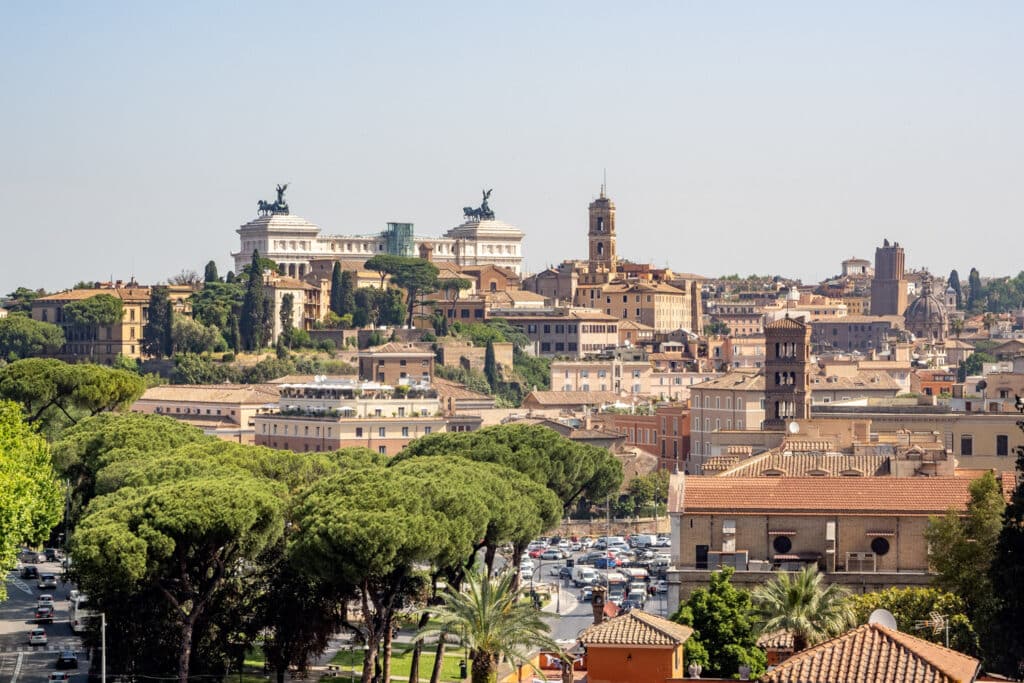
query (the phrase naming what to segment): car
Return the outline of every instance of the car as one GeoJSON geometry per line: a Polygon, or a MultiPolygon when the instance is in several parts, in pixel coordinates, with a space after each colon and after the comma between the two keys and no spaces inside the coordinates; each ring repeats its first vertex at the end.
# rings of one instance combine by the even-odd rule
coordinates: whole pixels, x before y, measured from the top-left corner
{"type": "Polygon", "coordinates": [[[49,683],[66,683],[71,681],[71,674],[66,671],[55,671],[50,673],[48,679],[49,683]]]}
{"type": "Polygon", "coordinates": [[[591,601],[593,594],[593,587],[587,586],[582,589],[578,598],[582,601],[591,601]]]}
{"type": "Polygon", "coordinates": [[[534,577],[534,573],[532,568],[521,568],[520,573],[520,577],[521,581],[525,582],[529,581],[532,582],[534,577]]]}
{"type": "Polygon", "coordinates": [[[38,589],[57,589],[57,581],[54,574],[41,574],[37,583],[38,589]]]}
{"type": "Polygon", "coordinates": [[[559,576],[562,569],[566,568],[558,565],[549,565],[549,575],[554,576],[559,576]]]}
{"type": "Polygon", "coordinates": [[[36,608],[34,615],[34,620],[38,623],[53,623],[54,615],[54,609],[52,605],[41,605],[36,608]]]}
{"type": "Polygon", "coordinates": [[[21,578],[26,579],[37,579],[39,574],[37,567],[27,565],[23,567],[21,573],[21,578]]]}
{"type": "Polygon", "coordinates": [[[30,630],[28,636],[28,643],[31,645],[47,645],[47,635],[45,629],[38,627],[30,630]]]}
{"type": "Polygon", "coordinates": [[[584,537],[580,539],[581,545],[585,548],[589,549],[594,543],[594,539],[590,537],[584,537]]]}
{"type": "Polygon", "coordinates": [[[52,608],[54,607],[54,599],[52,595],[48,594],[41,594],[37,600],[37,607],[48,606],[52,608]]]}
{"type": "Polygon", "coordinates": [[[557,547],[560,549],[565,550],[569,549],[572,545],[570,541],[564,539],[559,542],[557,547]]]}
{"type": "Polygon", "coordinates": [[[558,560],[563,558],[562,552],[556,549],[549,549],[544,551],[540,554],[540,558],[546,560],[558,560]]]}
{"type": "Polygon", "coordinates": [[[77,600],[80,595],[80,591],[77,589],[73,589],[69,591],[68,598],[69,603],[73,603],[77,601],[77,600]]]}
{"type": "Polygon", "coordinates": [[[593,564],[596,569],[612,569],[619,565],[615,558],[606,556],[594,560],[593,564]]]}
{"type": "Polygon", "coordinates": [[[668,582],[665,580],[659,580],[653,584],[653,592],[656,594],[662,594],[667,593],[668,589],[668,582]]]}
{"type": "Polygon", "coordinates": [[[573,552],[578,552],[582,550],[583,548],[582,544],[579,542],[572,542],[570,545],[570,550],[573,552]]]}
{"type": "Polygon", "coordinates": [[[642,609],[643,605],[635,601],[629,600],[628,599],[622,601],[620,605],[619,605],[621,612],[628,612],[635,608],[636,609],[642,609]]]}
{"type": "Polygon", "coordinates": [[[558,577],[563,580],[572,579],[572,568],[565,566],[560,566],[558,573],[558,577]]]}
{"type": "Polygon", "coordinates": [[[56,664],[58,670],[71,668],[78,669],[78,657],[76,653],[68,650],[60,651],[56,664]]]}
{"type": "Polygon", "coordinates": [[[530,558],[539,558],[545,551],[540,548],[536,548],[534,550],[530,550],[528,554],[530,558]]]}
{"type": "Polygon", "coordinates": [[[55,562],[61,560],[63,555],[60,550],[55,548],[44,548],[44,554],[47,562],[55,562]]]}

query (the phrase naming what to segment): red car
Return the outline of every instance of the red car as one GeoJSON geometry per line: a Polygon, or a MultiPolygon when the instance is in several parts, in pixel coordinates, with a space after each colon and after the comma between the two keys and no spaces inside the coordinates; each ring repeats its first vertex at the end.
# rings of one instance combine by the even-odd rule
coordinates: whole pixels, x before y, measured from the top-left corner
{"type": "Polygon", "coordinates": [[[529,551],[529,557],[532,558],[539,558],[544,551],[543,549],[534,549],[536,550],[529,551]]]}

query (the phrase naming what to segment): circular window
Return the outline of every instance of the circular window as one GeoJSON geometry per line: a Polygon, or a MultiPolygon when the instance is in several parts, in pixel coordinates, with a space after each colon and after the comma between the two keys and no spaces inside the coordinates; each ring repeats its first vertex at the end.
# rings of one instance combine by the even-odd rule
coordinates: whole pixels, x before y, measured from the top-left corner
{"type": "Polygon", "coordinates": [[[876,555],[883,556],[889,552],[890,546],[889,542],[886,538],[876,537],[871,541],[871,549],[876,555]]]}
{"type": "Polygon", "coordinates": [[[788,553],[792,548],[792,544],[791,539],[786,536],[776,536],[773,541],[772,545],[776,553],[781,554],[788,553]]]}

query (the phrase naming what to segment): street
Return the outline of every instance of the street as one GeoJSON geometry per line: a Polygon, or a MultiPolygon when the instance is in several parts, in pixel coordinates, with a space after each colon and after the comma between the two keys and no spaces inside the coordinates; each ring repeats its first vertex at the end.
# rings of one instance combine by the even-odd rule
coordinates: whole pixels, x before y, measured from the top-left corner
{"type": "MultiPolygon", "coordinates": [[[[37,683],[47,681],[49,674],[55,670],[55,663],[60,651],[70,650],[77,652],[80,658],[78,670],[71,669],[73,683],[85,683],[89,664],[83,652],[80,639],[71,631],[68,619],[68,592],[71,586],[58,583],[58,588],[41,590],[37,587],[35,579],[21,579],[18,571],[12,571],[7,576],[8,599],[0,604],[0,683],[37,683]],[[28,632],[37,625],[33,618],[37,600],[40,594],[53,595],[55,611],[53,624],[39,624],[47,633],[48,641],[46,645],[28,645],[28,632]]],[[[57,561],[35,564],[40,573],[51,573],[60,576],[62,568],[57,561]]]]}

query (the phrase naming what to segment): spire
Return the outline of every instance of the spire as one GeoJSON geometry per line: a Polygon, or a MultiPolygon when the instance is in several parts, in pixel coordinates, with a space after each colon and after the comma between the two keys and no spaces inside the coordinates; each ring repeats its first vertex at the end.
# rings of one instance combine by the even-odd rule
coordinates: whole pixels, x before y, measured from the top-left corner
{"type": "Polygon", "coordinates": [[[603,169],[603,178],[601,187],[600,198],[606,198],[606,192],[607,176],[606,169],[603,169]]]}

